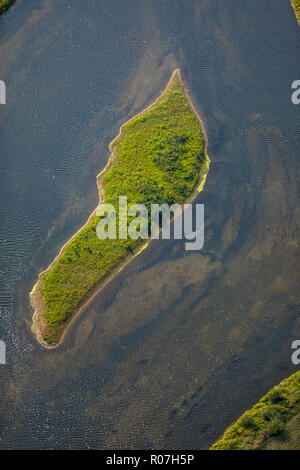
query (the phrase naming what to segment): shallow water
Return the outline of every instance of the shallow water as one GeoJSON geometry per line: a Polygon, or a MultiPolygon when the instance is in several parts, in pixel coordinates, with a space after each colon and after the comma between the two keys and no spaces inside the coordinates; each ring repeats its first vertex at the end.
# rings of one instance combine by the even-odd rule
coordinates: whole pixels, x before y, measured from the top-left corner
{"type": "Polygon", "coordinates": [[[279,0],[274,8],[266,1],[204,0],[185,2],[171,0],[144,2],[133,0],[87,1],[84,10],[80,1],[20,1],[0,22],[0,78],[6,80],[8,104],[0,107],[0,221],[0,336],[7,344],[8,364],[0,368],[1,448],[207,448],[233,420],[276,383],[297,369],[290,361],[291,343],[300,333],[299,266],[299,154],[299,110],[290,100],[292,80],[298,79],[300,31],[288,1],[279,0]],[[32,311],[28,297],[39,271],[47,267],[62,245],[85,221],[97,203],[96,174],[106,165],[109,142],[117,135],[120,125],[152,102],[163,89],[175,67],[179,67],[205,127],[209,142],[210,170],[204,191],[196,199],[205,205],[205,247],[199,252],[184,251],[184,241],[152,241],[147,249],[125,268],[93,301],[75,321],[61,347],[48,352],[37,344],[30,330],[32,311]]]}

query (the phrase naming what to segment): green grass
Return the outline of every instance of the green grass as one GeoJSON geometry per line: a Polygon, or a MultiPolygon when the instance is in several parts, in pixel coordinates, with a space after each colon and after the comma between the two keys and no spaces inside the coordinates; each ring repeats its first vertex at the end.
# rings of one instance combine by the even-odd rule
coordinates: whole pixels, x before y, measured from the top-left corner
{"type": "Polygon", "coordinates": [[[299,449],[300,443],[300,372],[295,373],[275,387],[255,405],[252,409],[248,411],[233,425],[227,429],[222,438],[211,447],[211,450],[240,450],[263,449],[299,449]]]}
{"type": "MultiPolygon", "coordinates": [[[[105,193],[105,202],[113,204],[118,209],[118,196],[128,196],[128,206],[134,203],[144,203],[149,207],[151,203],[182,203],[190,196],[198,180],[207,157],[205,153],[205,138],[200,123],[191,106],[184,92],[179,73],[176,73],[164,93],[152,107],[123,126],[121,135],[113,144],[111,149],[115,157],[112,164],[102,177],[105,193]]],[[[132,253],[142,241],[129,239],[125,240],[99,240],[96,234],[96,226],[101,218],[95,215],[90,221],[65,248],[59,259],[37,284],[42,293],[46,308],[44,315],[48,326],[43,333],[44,341],[50,344],[58,343],[64,324],[95,288],[127,255],[132,253]]]]}
{"type": "Polygon", "coordinates": [[[17,0],[0,0],[0,16],[4,14],[16,1],[17,0]]]}
{"type": "Polygon", "coordinates": [[[300,0],[291,0],[292,5],[295,11],[296,15],[299,25],[300,25],[300,0]]]}

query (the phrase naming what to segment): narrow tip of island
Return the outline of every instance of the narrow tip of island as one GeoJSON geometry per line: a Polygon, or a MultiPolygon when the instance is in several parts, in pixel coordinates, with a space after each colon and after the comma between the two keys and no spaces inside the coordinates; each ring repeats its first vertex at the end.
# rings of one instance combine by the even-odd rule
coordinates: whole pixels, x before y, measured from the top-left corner
{"type": "MultiPolygon", "coordinates": [[[[209,159],[206,153],[206,138],[201,121],[183,85],[180,70],[175,69],[164,91],[152,105],[122,125],[119,134],[109,145],[111,154],[106,166],[97,177],[100,204],[111,204],[117,208],[119,196],[126,196],[129,206],[133,204],[143,204],[148,208],[151,203],[162,204],[182,204],[190,201],[202,190],[209,167],[209,159]]],[[[46,348],[54,348],[61,343],[68,327],[74,318],[101,289],[127,264],[149,244],[150,239],[99,239],[96,228],[101,218],[95,209],[81,229],[62,247],[58,255],[46,270],[40,273],[38,280],[30,294],[30,300],[34,311],[32,325],[32,330],[40,344],[46,348]]]]}

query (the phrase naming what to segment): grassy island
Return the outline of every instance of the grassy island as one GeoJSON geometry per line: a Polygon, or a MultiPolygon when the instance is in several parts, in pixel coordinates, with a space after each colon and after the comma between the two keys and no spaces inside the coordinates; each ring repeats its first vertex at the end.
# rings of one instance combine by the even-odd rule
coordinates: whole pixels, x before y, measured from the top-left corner
{"type": "Polygon", "coordinates": [[[17,0],[0,0],[0,16],[4,14],[16,1],[17,0]]]}
{"type": "MultiPolygon", "coordinates": [[[[163,94],[146,110],[122,126],[119,135],[110,145],[111,156],[107,165],[97,178],[101,203],[111,203],[117,210],[119,196],[127,196],[128,206],[135,203],[142,203],[148,207],[152,203],[163,204],[183,203],[191,200],[202,188],[208,168],[209,159],[206,154],[206,140],[200,121],[185,92],[178,69],[173,74],[163,94]]],[[[97,237],[96,227],[100,219],[95,210],[83,228],[78,231],[64,247],[49,268],[41,274],[31,293],[31,304],[35,310],[32,329],[40,343],[47,347],[53,347],[59,343],[66,327],[74,316],[96,291],[148,244],[150,240],[132,239],[111,239],[101,240],[97,237]]]]}
{"type": "Polygon", "coordinates": [[[297,372],[283,381],[266,395],[250,410],[243,414],[239,420],[226,431],[221,439],[211,447],[211,450],[250,450],[254,449],[279,450],[300,450],[300,372],[297,372]]]}
{"type": "Polygon", "coordinates": [[[300,0],[291,0],[292,5],[295,11],[296,16],[299,24],[300,26],[300,0]]]}

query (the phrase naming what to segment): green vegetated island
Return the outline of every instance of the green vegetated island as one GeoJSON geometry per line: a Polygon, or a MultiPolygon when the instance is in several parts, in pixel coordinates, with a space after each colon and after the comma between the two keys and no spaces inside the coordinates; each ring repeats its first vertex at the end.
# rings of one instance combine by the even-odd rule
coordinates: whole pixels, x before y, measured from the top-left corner
{"type": "MultiPolygon", "coordinates": [[[[146,110],[122,126],[118,137],[111,142],[110,147],[111,155],[107,165],[97,178],[100,201],[111,204],[115,207],[118,221],[118,212],[119,196],[127,196],[128,206],[139,202],[149,208],[151,204],[168,204],[190,202],[203,187],[209,166],[209,159],[206,153],[206,138],[200,120],[191,103],[184,89],[178,68],[173,74],[163,94],[146,110]]],[[[54,347],[61,341],[66,327],[74,316],[102,286],[149,243],[149,239],[98,239],[96,232],[96,227],[100,219],[95,210],[85,225],[69,241],[46,271],[42,272],[30,295],[32,305],[34,310],[32,329],[40,343],[46,347],[54,347]]]]}
{"type": "Polygon", "coordinates": [[[266,395],[251,409],[242,415],[241,417],[235,424],[228,428],[221,439],[211,447],[211,450],[300,450],[300,372],[297,372],[283,381],[266,395]]]}
{"type": "Polygon", "coordinates": [[[4,14],[16,1],[17,0],[0,0],[0,16],[4,14]]]}
{"type": "Polygon", "coordinates": [[[296,16],[299,24],[300,26],[300,0],[291,0],[292,5],[295,11],[296,16]]]}

